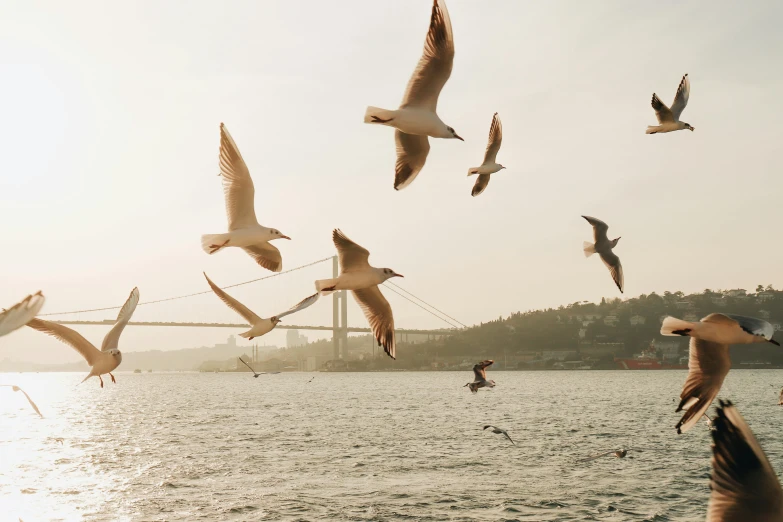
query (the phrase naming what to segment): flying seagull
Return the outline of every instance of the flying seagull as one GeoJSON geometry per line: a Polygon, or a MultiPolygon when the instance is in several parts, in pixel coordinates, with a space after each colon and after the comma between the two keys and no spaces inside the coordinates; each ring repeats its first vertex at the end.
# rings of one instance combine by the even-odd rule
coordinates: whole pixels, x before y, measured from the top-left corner
{"type": "Polygon", "coordinates": [[[244,364],[252,371],[254,375],[252,376],[257,379],[260,374],[255,371],[251,366],[240,357],[238,359],[244,364]]]}
{"type": "Polygon", "coordinates": [[[115,324],[105,336],[100,350],[75,331],[63,325],[39,319],[33,319],[26,325],[32,328],[52,336],[69,345],[80,353],[91,367],[91,371],[81,382],[85,381],[93,376],[98,376],[102,389],[104,385],[101,375],[109,373],[112,382],[117,382],[111,372],[119,366],[122,360],[122,355],[118,347],[119,338],[124,328],[130,320],[139,301],[139,288],[134,288],[119,313],[115,324]]]}
{"type": "Polygon", "coordinates": [[[710,482],[711,491],[706,520],[715,522],[766,521],[770,522],[783,520],[783,492],[776,474],[751,430],[732,402],[720,400],[711,432],[713,443],[712,447],[713,455],[711,461],[713,470],[710,482]]]}
{"type": "Polygon", "coordinates": [[[0,387],[11,387],[14,392],[21,392],[26,398],[29,403],[38,415],[42,418],[44,417],[37,406],[26,392],[16,385],[2,384],[0,387]]]}
{"type": "Polygon", "coordinates": [[[608,225],[602,221],[592,217],[586,216],[581,216],[585,219],[593,226],[594,236],[594,243],[583,242],[583,250],[586,257],[590,257],[593,253],[598,253],[603,262],[609,270],[611,275],[622,294],[624,290],[624,280],[623,269],[618,256],[614,254],[613,249],[619,241],[620,237],[610,240],[607,235],[608,229],[608,225]]]}
{"type": "Polygon", "coordinates": [[[40,291],[35,294],[29,295],[20,302],[8,309],[4,309],[0,315],[0,336],[3,336],[25,325],[38,314],[44,303],[45,299],[40,291]]]}
{"type": "Polygon", "coordinates": [[[476,394],[479,388],[487,387],[491,388],[496,386],[495,381],[486,379],[486,368],[493,364],[495,360],[486,360],[476,364],[473,368],[474,376],[474,381],[466,384],[462,387],[469,387],[470,391],[476,394]]]}
{"type": "Polygon", "coordinates": [[[646,134],[650,134],[663,133],[686,129],[693,131],[694,127],[686,123],[679,120],[681,114],[685,108],[688,102],[690,89],[690,85],[687,73],[682,79],[679,86],[673,103],[671,109],[666,106],[654,92],[653,94],[651,104],[656,113],[659,124],[659,126],[647,126],[646,134]]]}
{"type": "Polygon", "coordinates": [[[262,267],[275,272],[282,271],[282,258],[278,249],[268,242],[275,239],[292,239],[276,229],[262,226],[257,221],[254,206],[254,185],[248,169],[234,141],[222,122],[220,128],[221,138],[219,159],[228,221],[228,232],[223,234],[208,234],[201,237],[202,248],[209,254],[213,254],[226,247],[240,247],[247,253],[262,267]]]}
{"type": "Polygon", "coordinates": [[[607,456],[613,456],[617,458],[626,458],[628,451],[642,451],[630,448],[620,448],[622,449],[609,451],[596,455],[582,459],[580,459],[576,462],[583,462],[595,460],[602,457],[607,456]]]}
{"type": "Polygon", "coordinates": [[[230,308],[239,314],[251,325],[251,329],[237,335],[250,340],[262,336],[271,331],[281,320],[284,317],[302,310],[310,306],[316,302],[319,297],[318,293],[312,295],[304,299],[288,310],[267,319],[261,318],[237,300],[229,295],[210,280],[208,276],[204,273],[206,279],[213,292],[230,308]]]}
{"type": "Polygon", "coordinates": [[[664,318],[660,334],[668,336],[690,336],[689,359],[689,372],[681,394],[681,401],[676,411],[686,411],[676,426],[678,433],[682,433],[694,426],[706,411],[718,393],[731,365],[729,354],[729,345],[768,342],[779,346],[778,342],[772,339],[774,329],[772,325],[764,320],[736,315],[717,313],[713,313],[696,322],[690,322],[670,317],[664,318]]]}
{"type": "Polygon", "coordinates": [[[509,435],[506,430],[490,425],[486,425],[483,427],[483,431],[489,428],[492,428],[492,433],[498,434],[502,434],[510,441],[515,445],[514,441],[513,441],[509,435]]]}
{"type": "Polygon", "coordinates": [[[367,108],[364,119],[364,123],[374,123],[394,127],[397,152],[394,188],[399,190],[407,186],[413,181],[425,164],[430,147],[428,137],[463,140],[452,128],[444,123],[436,113],[439,94],[451,74],[454,55],[453,33],[449,16],[444,0],[433,0],[433,4],[429,28],[425,42],[423,54],[409,82],[401,106],[396,110],[386,110],[371,106],[367,108]]]}
{"type": "Polygon", "coordinates": [[[495,113],[491,124],[487,146],[482,166],[470,168],[468,172],[468,176],[479,174],[471,193],[474,197],[482,193],[488,185],[490,179],[490,175],[499,171],[505,168],[503,165],[496,163],[496,157],[501,145],[502,139],[502,125],[497,113],[495,113]]]}
{"type": "Polygon", "coordinates": [[[396,346],[392,308],[381,292],[378,286],[389,278],[396,277],[405,277],[389,268],[376,268],[369,265],[369,251],[355,243],[342,233],[339,229],[334,229],[333,234],[333,241],[338,252],[339,263],[341,270],[339,278],[320,280],[315,281],[316,290],[323,296],[339,290],[351,290],[354,297],[367,318],[374,336],[379,344],[392,359],[396,359],[396,346]]]}
{"type": "Polygon", "coordinates": [[[306,382],[307,383],[309,383],[313,381],[314,377],[311,378],[311,379],[306,382]]]}

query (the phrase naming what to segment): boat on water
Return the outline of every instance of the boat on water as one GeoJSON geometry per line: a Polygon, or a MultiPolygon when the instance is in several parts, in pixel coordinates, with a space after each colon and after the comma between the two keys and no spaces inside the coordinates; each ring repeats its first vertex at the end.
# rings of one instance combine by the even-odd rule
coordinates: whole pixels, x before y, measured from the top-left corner
{"type": "Polygon", "coordinates": [[[142,373],[141,369],[135,369],[133,373],[138,374],[142,373]]]}
{"type": "Polygon", "coordinates": [[[675,363],[659,359],[654,344],[653,340],[649,347],[631,357],[615,357],[614,360],[619,369],[630,370],[655,370],[678,369],[688,369],[688,357],[682,357],[675,363]]]}

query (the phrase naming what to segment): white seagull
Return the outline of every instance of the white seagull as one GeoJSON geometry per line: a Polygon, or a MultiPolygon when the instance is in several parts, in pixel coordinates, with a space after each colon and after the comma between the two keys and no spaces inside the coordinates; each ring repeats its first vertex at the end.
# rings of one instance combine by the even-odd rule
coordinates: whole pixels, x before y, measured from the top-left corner
{"type": "Polygon", "coordinates": [[[583,462],[595,460],[602,457],[607,456],[613,456],[617,458],[625,458],[629,451],[643,451],[639,449],[627,448],[620,448],[622,449],[609,451],[596,455],[582,459],[580,459],[576,462],[583,462]]]}
{"type": "Polygon", "coordinates": [[[119,366],[122,360],[122,355],[118,347],[119,338],[124,328],[130,320],[139,301],[139,288],[134,288],[119,313],[115,324],[105,336],[100,350],[75,331],[63,325],[39,319],[33,319],[26,325],[32,328],[52,336],[69,345],[80,353],[91,367],[91,371],[81,382],[85,381],[93,376],[98,376],[102,389],[104,385],[101,375],[106,374],[110,375],[112,382],[117,382],[111,372],[119,366]]]}
{"type": "Polygon", "coordinates": [[[776,473],[770,464],[758,441],[745,421],[730,401],[719,401],[717,416],[713,421],[712,437],[713,441],[711,462],[713,470],[710,482],[711,493],[707,513],[707,522],[742,522],[747,521],[776,522],[783,520],[783,492],[776,473]]]}
{"type": "Polygon", "coordinates": [[[681,401],[676,411],[686,411],[676,426],[678,433],[683,433],[693,427],[707,410],[719,391],[725,378],[731,367],[729,352],[729,345],[769,342],[779,346],[778,342],[772,339],[774,329],[772,325],[764,320],[736,315],[717,313],[713,313],[696,322],[689,322],[667,316],[662,323],[661,334],[668,336],[690,336],[689,359],[689,372],[681,394],[681,401]]]}
{"type": "Polygon", "coordinates": [[[647,126],[646,134],[650,134],[663,133],[686,129],[693,131],[694,127],[686,123],[679,120],[681,114],[685,108],[689,99],[690,85],[688,75],[684,74],[679,86],[673,103],[670,109],[661,101],[657,94],[653,93],[651,104],[656,113],[659,124],[659,126],[647,126]]]}
{"type": "Polygon", "coordinates": [[[393,316],[391,306],[380,291],[378,285],[393,277],[405,277],[389,268],[376,268],[369,265],[369,251],[347,238],[339,229],[334,229],[333,234],[333,241],[338,252],[339,263],[341,270],[339,278],[320,280],[315,281],[316,290],[322,295],[327,295],[335,291],[344,290],[351,290],[354,297],[367,318],[374,336],[379,344],[392,359],[396,359],[396,345],[393,316]]]}
{"type": "Polygon", "coordinates": [[[511,438],[507,432],[506,430],[490,425],[486,425],[483,427],[483,431],[489,428],[492,428],[492,433],[498,434],[502,434],[511,442],[515,445],[515,443],[511,438]]]}
{"type": "Polygon", "coordinates": [[[422,56],[409,82],[401,106],[396,110],[386,110],[371,106],[367,108],[364,119],[364,123],[374,123],[394,127],[397,152],[394,188],[398,191],[410,184],[424,166],[430,148],[428,137],[463,140],[451,127],[446,125],[436,113],[439,94],[450,76],[452,70],[454,54],[453,34],[449,15],[444,0],[433,0],[432,14],[422,56]]]}
{"type": "Polygon", "coordinates": [[[474,381],[466,384],[462,387],[468,387],[472,393],[477,393],[478,389],[485,387],[492,388],[496,386],[495,380],[486,380],[486,368],[493,364],[495,360],[486,360],[476,364],[473,368],[474,376],[474,381]]]}
{"type": "Polygon", "coordinates": [[[35,294],[29,295],[20,302],[8,309],[4,309],[0,315],[0,336],[3,336],[25,325],[39,313],[44,303],[45,299],[40,291],[35,294]]]}
{"type": "Polygon", "coordinates": [[[251,340],[256,337],[261,337],[276,327],[283,317],[300,311],[310,306],[316,302],[319,297],[318,293],[312,295],[304,299],[286,311],[269,318],[261,318],[237,300],[229,295],[210,280],[208,276],[204,273],[206,279],[213,292],[230,308],[236,312],[241,316],[251,325],[251,329],[245,332],[238,334],[241,337],[251,340]]]}
{"type": "Polygon", "coordinates": [[[496,112],[493,117],[489,133],[488,142],[482,166],[470,168],[468,172],[468,176],[479,174],[471,193],[474,197],[482,193],[488,185],[490,179],[490,175],[506,168],[496,162],[496,157],[502,142],[502,124],[496,112]]]}
{"type": "Polygon", "coordinates": [[[585,219],[593,226],[594,236],[594,244],[587,241],[583,242],[583,249],[585,257],[589,257],[593,254],[597,252],[605,265],[609,269],[611,276],[622,294],[624,290],[624,278],[623,269],[618,256],[614,254],[613,249],[619,241],[620,237],[610,240],[607,235],[608,229],[608,225],[602,221],[592,217],[586,216],[581,216],[585,219]]]}
{"type": "Polygon", "coordinates": [[[11,387],[13,392],[22,392],[31,406],[40,417],[43,418],[43,416],[36,404],[33,401],[26,392],[19,387],[15,385],[4,384],[0,384],[0,387],[11,387]]]}
{"type": "Polygon", "coordinates": [[[254,207],[254,185],[248,169],[235,143],[222,122],[221,124],[220,163],[228,221],[229,232],[222,234],[208,234],[201,237],[202,248],[209,254],[213,254],[226,247],[241,247],[261,266],[274,272],[282,271],[282,258],[278,249],[268,242],[277,238],[291,239],[278,230],[260,225],[257,220],[254,207]]]}

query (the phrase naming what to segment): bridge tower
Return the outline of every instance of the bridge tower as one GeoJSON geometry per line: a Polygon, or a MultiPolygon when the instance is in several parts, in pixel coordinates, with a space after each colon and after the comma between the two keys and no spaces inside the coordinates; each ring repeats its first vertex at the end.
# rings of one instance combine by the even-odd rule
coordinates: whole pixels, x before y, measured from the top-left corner
{"type": "MultiPolygon", "coordinates": [[[[347,350],[348,331],[347,314],[347,291],[343,290],[333,293],[333,325],[332,329],[333,335],[333,359],[342,359],[347,350]]],[[[333,278],[339,277],[339,265],[337,256],[333,256],[333,278]]]]}

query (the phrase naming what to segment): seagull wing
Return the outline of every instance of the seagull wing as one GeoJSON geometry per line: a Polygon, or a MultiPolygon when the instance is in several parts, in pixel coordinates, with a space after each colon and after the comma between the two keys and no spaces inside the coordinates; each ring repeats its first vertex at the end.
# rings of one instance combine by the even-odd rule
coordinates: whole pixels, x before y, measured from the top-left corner
{"type": "Polygon", "coordinates": [[[255,374],[256,374],[255,370],[246,362],[240,357],[238,359],[244,364],[255,374]]]}
{"type": "Polygon", "coordinates": [[[11,387],[14,392],[22,392],[26,398],[29,403],[38,415],[42,418],[44,418],[37,406],[26,392],[19,387],[15,385],[11,385],[3,384],[5,385],[0,385],[0,387],[11,387]]]}
{"type": "Polygon", "coordinates": [[[75,331],[63,325],[39,319],[33,319],[27,323],[27,326],[50,335],[67,344],[73,348],[82,355],[90,366],[94,365],[96,361],[100,358],[101,352],[81,335],[75,331]]]}
{"type": "Polygon", "coordinates": [[[237,300],[229,295],[211,281],[205,273],[203,273],[209,285],[215,294],[230,308],[236,312],[246,320],[249,324],[254,325],[263,319],[237,300]]]}
{"type": "Polygon", "coordinates": [[[732,403],[720,401],[711,433],[713,440],[712,474],[710,484],[711,493],[707,517],[708,521],[779,520],[783,517],[783,493],[776,474],[751,430],[732,403]]]}
{"type": "Polygon", "coordinates": [[[395,168],[395,178],[394,187],[396,191],[406,187],[414,180],[425,164],[430,148],[428,137],[424,135],[414,135],[395,130],[395,138],[397,157],[395,168]]]}
{"type": "Polygon", "coordinates": [[[486,379],[486,368],[495,362],[492,360],[486,360],[476,364],[473,368],[474,374],[477,381],[486,379]]]}
{"type": "Polygon", "coordinates": [[[119,338],[124,328],[130,320],[139,302],[140,295],[137,286],[131,292],[128,298],[118,314],[116,322],[112,328],[106,335],[103,340],[101,348],[102,351],[107,351],[118,347],[119,338]]]}
{"type": "Polygon", "coordinates": [[[254,185],[248,169],[241,155],[237,146],[223,123],[219,126],[221,132],[219,161],[223,184],[229,231],[253,226],[258,224],[254,207],[254,185]]]}
{"type": "Polygon", "coordinates": [[[731,314],[710,314],[713,315],[721,315],[734,321],[746,332],[753,335],[763,337],[771,340],[774,334],[774,329],[773,325],[766,321],[761,319],[731,314]]]}
{"type": "Polygon", "coordinates": [[[507,439],[511,442],[512,442],[512,444],[516,445],[515,443],[507,432],[506,430],[502,430],[502,432],[507,439]]]}
{"type": "Polygon", "coordinates": [[[368,288],[352,291],[357,302],[364,313],[369,323],[374,336],[379,344],[392,359],[396,359],[396,344],[394,328],[394,321],[391,306],[376,285],[368,288]]]}
{"type": "Polygon", "coordinates": [[[662,102],[655,92],[652,96],[651,104],[656,114],[659,124],[662,124],[666,122],[674,122],[675,120],[671,110],[662,102]]]}
{"type": "Polygon", "coordinates": [[[452,70],[454,55],[453,33],[449,16],[444,0],[434,0],[432,10],[430,24],[424,46],[423,54],[407,86],[401,107],[416,107],[425,108],[433,112],[436,111],[439,94],[450,76],[452,70]]]}
{"type": "Polygon", "coordinates": [[[472,189],[471,194],[474,197],[480,195],[485,189],[487,187],[490,180],[490,174],[480,174],[477,179],[472,189]]]}
{"type": "Polygon", "coordinates": [[[779,404],[782,405],[783,405],[783,390],[782,388],[779,397],[779,404]]]}
{"type": "Polygon", "coordinates": [[[729,355],[729,346],[691,337],[689,352],[689,372],[681,394],[681,401],[676,411],[687,410],[676,426],[678,433],[686,432],[697,423],[706,412],[719,391],[724,380],[731,366],[729,355]]]}
{"type": "Polygon", "coordinates": [[[608,225],[604,222],[596,218],[588,216],[582,216],[586,221],[593,226],[594,232],[594,242],[601,242],[608,241],[608,225]]]}
{"type": "Polygon", "coordinates": [[[600,253],[600,257],[609,270],[612,277],[622,294],[624,290],[624,276],[622,266],[618,256],[611,251],[610,251],[600,253]]]}
{"type": "Polygon", "coordinates": [[[267,242],[263,242],[250,246],[242,247],[245,252],[249,255],[262,267],[274,272],[280,272],[282,269],[282,258],[279,250],[273,245],[267,242]]]}
{"type": "Polygon", "coordinates": [[[10,308],[0,313],[0,336],[5,335],[25,325],[38,314],[44,303],[45,299],[40,291],[35,294],[29,295],[24,299],[10,308]]]}
{"type": "Polygon", "coordinates": [[[317,291],[316,293],[312,295],[307,297],[292,307],[288,310],[275,316],[280,319],[286,316],[300,311],[312,305],[319,299],[320,295],[317,291]]]}
{"type": "Polygon", "coordinates": [[[502,140],[502,124],[498,116],[495,112],[491,125],[489,134],[488,143],[483,162],[483,164],[495,163],[497,154],[500,148],[502,140]]]}
{"type": "Polygon", "coordinates": [[[612,450],[607,452],[589,457],[582,459],[580,459],[576,462],[583,462],[595,460],[602,457],[610,455],[614,455],[616,450],[612,450]]]}
{"type": "Polygon", "coordinates": [[[339,262],[342,272],[358,271],[370,268],[368,260],[369,256],[369,251],[355,243],[346,236],[338,228],[333,231],[333,241],[338,252],[339,262]]]}
{"type": "Polygon", "coordinates": [[[675,120],[679,120],[681,114],[685,108],[688,102],[690,89],[690,85],[688,75],[685,73],[680,83],[675,98],[671,107],[671,114],[675,120]]]}

